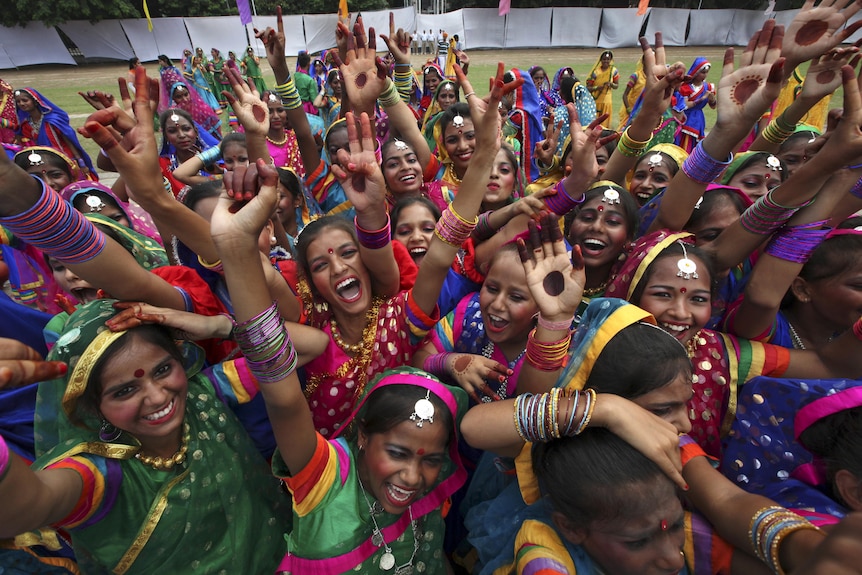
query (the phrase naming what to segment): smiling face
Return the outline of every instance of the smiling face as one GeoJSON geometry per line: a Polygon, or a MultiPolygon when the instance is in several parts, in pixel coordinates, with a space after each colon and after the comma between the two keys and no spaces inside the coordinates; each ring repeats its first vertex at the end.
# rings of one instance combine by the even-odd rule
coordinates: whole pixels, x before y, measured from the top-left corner
{"type": "Polygon", "coordinates": [[[422,174],[422,167],[413,149],[405,143],[398,141],[388,144],[385,148],[385,156],[382,163],[382,172],[388,188],[391,193],[397,197],[402,197],[419,194],[423,183],[422,174]]]}
{"type": "Polygon", "coordinates": [[[495,256],[479,294],[479,303],[483,321],[488,339],[500,347],[507,358],[514,358],[524,349],[528,334],[533,326],[533,317],[538,311],[538,307],[532,298],[520,260],[516,252],[508,249],[499,253],[495,256]]]}
{"type": "Polygon", "coordinates": [[[435,68],[430,67],[425,70],[424,77],[424,81],[427,92],[433,94],[436,92],[437,88],[442,81],[442,78],[435,68]]]}
{"type": "Polygon", "coordinates": [[[636,165],[630,185],[629,190],[636,198],[640,205],[644,205],[651,196],[661,189],[666,188],[675,173],[669,165],[670,161],[664,155],[647,153],[636,165]]]}
{"type": "Polygon", "coordinates": [[[268,104],[270,122],[269,129],[279,131],[287,126],[287,111],[278,98],[270,98],[267,100],[268,104]]]}
{"type": "Polygon", "coordinates": [[[395,231],[393,239],[403,244],[416,264],[420,265],[429,248],[433,236],[436,223],[434,216],[428,208],[420,203],[414,203],[402,208],[399,212],[397,222],[394,222],[395,231]]]}
{"type": "Polygon", "coordinates": [[[349,315],[364,314],[371,302],[371,284],[367,269],[361,259],[358,247],[353,238],[346,230],[330,227],[322,231],[309,245],[306,255],[312,282],[319,294],[333,307],[349,315]]]}
{"type": "Polygon", "coordinates": [[[447,82],[439,91],[437,94],[437,102],[441,110],[444,111],[456,102],[456,90],[454,84],[447,82]]]}
{"type": "Polygon", "coordinates": [[[71,179],[67,173],[59,167],[53,166],[46,162],[41,165],[35,165],[27,168],[28,173],[36,176],[44,182],[49,187],[58,193],[71,183],[71,179]]]}
{"type": "Polygon", "coordinates": [[[144,450],[151,454],[170,455],[176,451],[182,428],[188,387],[186,375],[180,362],[168,351],[157,345],[132,334],[123,348],[107,361],[101,372],[101,388],[99,408],[103,417],[116,427],[130,433],[140,441],[144,450]]]}
{"type": "Polygon", "coordinates": [[[606,278],[610,268],[616,261],[628,239],[629,232],[626,227],[626,218],[620,204],[610,204],[603,201],[603,196],[596,196],[583,204],[570,227],[568,238],[570,244],[580,246],[588,273],[602,275],[601,282],[606,278]]]}
{"type": "Polygon", "coordinates": [[[420,498],[435,485],[445,461],[449,434],[442,422],[431,423],[418,427],[414,421],[406,419],[386,432],[367,435],[360,430],[358,441],[360,447],[359,472],[366,492],[379,501],[387,513],[400,514],[406,512],[411,504],[420,498]]]}
{"type": "Polygon", "coordinates": [[[223,157],[225,169],[232,170],[237,166],[249,166],[249,160],[247,146],[232,141],[223,147],[223,157]]]}
{"type": "Polygon", "coordinates": [[[685,231],[695,234],[695,245],[700,248],[709,245],[718,237],[721,232],[735,222],[740,219],[740,213],[734,203],[726,195],[722,194],[711,207],[708,215],[700,220],[695,226],[687,226],[685,231]]]}
{"type": "Polygon", "coordinates": [[[810,305],[820,318],[821,323],[832,328],[833,332],[840,332],[849,329],[860,316],[862,308],[862,259],[848,268],[840,271],[834,275],[820,280],[810,281],[806,284],[810,301],[805,304],[794,303],[794,305],[810,305]]]}
{"type": "Polygon", "coordinates": [[[685,343],[707,324],[711,314],[710,274],[705,264],[697,257],[689,254],[688,258],[697,265],[698,278],[685,279],[677,275],[680,270],[678,263],[682,256],[674,253],[656,260],[650,265],[643,293],[639,301],[634,303],[654,316],[659,326],[678,339],[681,343],[685,343]]]}
{"type": "Polygon", "coordinates": [[[15,94],[15,103],[19,110],[23,112],[28,113],[33,112],[36,108],[36,103],[34,99],[27,93],[23,91],[20,91],[15,94]]]}
{"type": "Polygon", "coordinates": [[[475,149],[476,141],[476,137],[473,123],[471,119],[467,117],[463,117],[463,125],[459,127],[450,122],[445,128],[443,136],[443,145],[446,152],[452,160],[455,170],[459,177],[463,177],[473,153],[475,149]]]}
{"type": "Polygon", "coordinates": [[[516,179],[516,171],[517,167],[513,164],[506,150],[501,148],[498,152],[493,164],[489,179],[486,185],[486,189],[482,204],[484,210],[491,210],[498,209],[506,205],[512,196],[514,190],[516,179]]]}
{"type": "Polygon", "coordinates": [[[757,161],[752,165],[738,171],[734,175],[726,185],[736,187],[743,191],[753,201],[764,195],[781,184],[781,172],[772,170],[761,161],[757,161]]]}

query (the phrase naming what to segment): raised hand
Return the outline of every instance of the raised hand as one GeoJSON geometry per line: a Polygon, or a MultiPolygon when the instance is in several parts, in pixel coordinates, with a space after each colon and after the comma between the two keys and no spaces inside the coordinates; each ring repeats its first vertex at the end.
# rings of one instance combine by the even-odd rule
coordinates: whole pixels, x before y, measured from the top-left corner
{"type": "Polygon", "coordinates": [[[812,60],[805,77],[799,97],[808,99],[815,102],[835,92],[842,84],[841,68],[853,59],[858,57],[859,47],[854,45],[846,48],[836,48],[821,56],[816,57],[812,60]]]}
{"type": "Polygon", "coordinates": [[[781,46],[781,56],[785,58],[787,63],[784,72],[784,78],[788,77],[796,67],[804,62],[825,54],[837,46],[853,34],[862,25],[862,21],[857,21],[842,29],[847,21],[858,12],[862,5],[856,0],[824,0],[815,8],[815,0],[807,0],[788,27],[781,46]]]}
{"type": "MultiPolygon", "coordinates": [[[[331,166],[332,172],[341,183],[349,199],[359,214],[375,211],[385,206],[385,182],[374,152],[376,144],[368,115],[363,112],[359,118],[360,122],[361,138],[356,126],[356,118],[352,112],[348,112],[345,117],[348,131],[349,151],[338,150],[338,163],[331,166]]],[[[385,222],[380,222],[381,226],[366,229],[379,229],[385,222]]]]}
{"type": "Polygon", "coordinates": [[[645,36],[639,39],[643,54],[645,78],[646,83],[643,92],[643,101],[641,110],[648,110],[659,116],[670,106],[674,91],[682,84],[685,73],[685,67],[680,61],[668,66],[666,62],[666,56],[661,32],[655,32],[655,47],[651,46],[645,36]]]}
{"type": "Polygon", "coordinates": [[[141,302],[116,302],[113,307],[122,311],[110,319],[106,321],[106,326],[112,331],[116,332],[130,329],[145,324],[153,324],[162,325],[170,328],[175,338],[196,341],[213,338],[226,339],[230,334],[233,324],[230,318],[223,315],[213,316],[204,316],[174,309],[157,307],[141,302]]]}
{"type": "Polygon", "coordinates": [[[598,165],[595,155],[596,148],[600,145],[601,123],[608,118],[609,114],[602,114],[589,124],[586,129],[582,129],[574,104],[568,103],[566,107],[569,117],[570,124],[572,171],[564,180],[567,192],[573,197],[578,197],[595,178],[598,173],[598,165]]]}
{"type": "Polygon", "coordinates": [[[546,129],[545,134],[545,139],[536,143],[534,150],[534,155],[540,162],[546,166],[550,165],[553,161],[562,127],[563,123],[561,121],[555,124],[549,124],[546,129]]]}
{"type": "Polygon", "coordinates": [[[541,229],[532,220],[528,222],[528,240],[518,239],[518,252],[527,277],[527,284],[543,318],[553,321],[571,320],[581,300],[586,280],[583,259],[578,246],[573,248],[571,261],[567,252],[558,218],[551,214],[545,213],[541,219],[541,229]]]}
{"type": "Polygon", "coordinates": [[[394,13],[390,12],[389,17],[389,36],[381,34],[379,35],[385,42],[390,52],[394,57],[397,64],[410,64],[410,56],[411,38],[410,34],[399,28],[396,33],[394,13]]]}
{"type": "Polygon", "coordinates": [[[481,402],[479,392],[495,400],[501,400],[500,396],[492,391],[491,387],[487,384],[487,380],[496,380],[502,383],[514,372],[496,361],[480,355],[463,353],[450,353],[446,359],[446,368],[448,373],[467,393],[477,404],[481,402]]]}
{"type": "MultiPolygon", "coordinates": [[[[287,72],[287,67],[285,59],[285,39],[283,19],[281,5],[276,8],[277,22],[277,28],[274,30],[268,26],[263,32],[255,28],[254,31],[255,37],[263,42],[266,52],[267,60],[274,72],[278,70],[283,72],[287,72]]],[[[283,82],[284,78],[279,78],[277,73],[277,78],[283,82]]]]}
{"type": "Polygon", "coordinates": [[[376,36],[373,27],[369,32],[367,43],[364,29],[358,20],[354,26],[353,34],[347,37],[347,48],[344,63],[339,66],[343,82],[343,86],[347,93],[349,100],[355,111],[372,114],[377,99],[386,86],[387,76],[387,68],[381,59],[376,57],[376,36]]]}
{"type": "Polygon", "coordinates": [[[495,78],[491,82],[491,90],[488,96],[484,98],[478,97],[474,89],[460,66],[455,66],[456,77],[465,94],[465,100],[470,108],[470,116],[476,131],[477,145],[495,145],[499,148],[501,119],[498,110],[498,106],[503,96],[515,90],[525,82],[522,77],[508,83],[503,82],[504,68],[503,63],[499,61],[495,78]]]}
{"type": "Polygon", "coordinates": [[[843,112],[836,126],[828,132],[828,137],[822,147],[817,153],[818,165],[828,172],[843,167],[848,164],[855,164],[862,153],[862,111],[862,79],[856,77],[852,67],[844,65],[841,70],[843,82],[843,112]]]}
{"type": "Polygon", "coordinates": [[[77,92],[81,97],[96,110],[105,109],[117,104],[113,95],[97,90],[91,90],[86,92],[77,92]]]}
{"type": "Polygon", "coordinates": [[[22,386],[59,377],[66,373],[67,367],[65,363],[57,361],[44,361],[38,352],[26,345],[16,340],[7,338],[0,338],[0,388],[22,386]]]}
{"type": "Polygon", "coordinates": [[[265,137],[269,129],[269,115],[268,108],[263,102],[252,81],[244,81],[237,70],[232,67],[225,67],[225,73],[230,81],[233,92],[223,91],[222,93],[233,109],[239,122],[247,132],[254,133],[265,137]]]}
{"type": "Polygon", "coordinates": [[[217,203],[211,219],[211,235],[220,253],[234,244],[239,245],[250,242],[256,245],[257,239],[261,231],[274,212],[278,201],[278,194],[276,188],[278,177],[277,170],[260,159],[247,167],[238,166],[235,170],[226,172],[224,177],[225,191],[217,203]]]}

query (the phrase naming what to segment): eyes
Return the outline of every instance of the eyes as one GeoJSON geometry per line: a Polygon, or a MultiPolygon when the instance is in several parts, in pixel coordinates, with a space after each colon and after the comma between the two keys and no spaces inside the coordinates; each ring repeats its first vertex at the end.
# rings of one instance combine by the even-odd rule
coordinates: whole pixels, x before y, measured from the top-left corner
{"type": "MultiPolygon", "coordinates": [[[[461,139],[458,135],[450,135],[445,138],[445,144],[449,146],[454,146],[458,145],[461,139]]],[[[472,131],[466,131],[461,135],[465,141],[471,141],[475,140],[475,132],[471,130],[472,131]]]]}
{"type": "MultiPolygon", "coordinates": [[[[320,256],[314,260],[311,266],[311,270],[314,274],[320,272],[326,269],[330,263],[328,259],[323,256],[320,256]]],[[[341,260],[347,260],[352,259],[358,255],[358,248],[354,246],[350,246],[342,249],[339,253],[341,260]]]]}
{"type": "MultiPolygon", "coordinates": [[[[598,211],[594,209],[587,209],[580,211],[576,219],[576,220],[585,224],[589,224],[594,222],[599,218],[598,211]]],[[[609,214],[604,216],[604,225],[612,228],[624,226],[625,224],[621,216],[614,214],[609,214]]]]}
{"type": "MultiPolygon", "coordinates": [[[[659,536],[660,536],[666,532],[660,532],[654,535],[640,539],[624,542],[625,547],[633,551],[643,550],[647,547],[659,536]]],[[[668,527],[667,534],[675,534],[684,529],[684,516],[668,527]]]]}
{"type": "MultiPolygon", "coordinates": [[[[494,295],[498,294],[502,291],[500,286],[493,282],[486,281],[481,288],[489,294],[494,295]]],[[[508,300],[509,299],[516,303],[527,301],[528,297],[516,290],[513,290],[507,293],[508,300]]]]}

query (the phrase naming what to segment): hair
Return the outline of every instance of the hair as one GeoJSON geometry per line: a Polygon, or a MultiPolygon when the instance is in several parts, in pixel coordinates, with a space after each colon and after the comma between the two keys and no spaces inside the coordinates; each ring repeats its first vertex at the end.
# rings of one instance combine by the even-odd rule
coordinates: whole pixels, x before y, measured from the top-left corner
{"type": "MultiPolygon", "coordinates": [[[[388,385],[375,389],[370,393],[365,402],[366,410],[363,417],[359,423],[359,430],[367,435],[381,434],[389,431],[404,421],[409,421],[417,401],[426,397],[427,389],[416,385],[403,384],[405,385],[388,385]]],[[[451,440],[454,421],[447,405],[435,393],[428,393],[428,397],[435,409],[433,425],[440,424],[444,425],[451,440]]]]}
{"type": "Polygon", "coordinates": [[[539,66],[534,66],[529,70],[530,78],[534,78],[536,73],[540,71],[544,73],[547,80],[547,73],[543,67],[539,66]]]}
{"type": "Polygon", "coordinates": [[[133,57],[128,59],[128,68],[131,70],[135,69],[139,63],[139,58],[137,57],[133,57]]]}
{"type": "MultiPolygon", "coordinates": [[[[616,149],[617,143],[617,139],[611,139],[604,143],[603,146],[608,154],[609,159],[616,149]]],[[[617,133],[616,131],[607,129],[602,129],[599,138],[601,139],[617,133]]]]}
{"type": "MultiPolygon", "coordinates": [[[[658,262],[669,257],[682,258],[684,253],[679,241],[672,243],[659,254],[647,268],[642,278],[632,293],[631,302],[638,306],[645,289],[649,282],[658,262]]],[[[717,285],[714,261],[710,253],[698,248],[691,244],[685,244],[685,254],[689,257],[695,257],[701,261],[703,265],[699,270],[699,273],[708,273],[710,280],[709,284],[711,295],[714,297],[717,285]]]]}
{"type": "Polygon", "coordinates": [[[614,57],[613,52],[610,50],[606,50],[601,53],[600,58],[602,58],[606,55],[610,56],[611,59],[615,58],[614,57]]]}
{"type": "Polygon", "coordinates": [[[817,421],[801,433],[799,439],[803,446],[824,462],[832,498],[847,506],[833,482],[838,471],[845,469],[862,480],[862,405],[832,414],[817,421]]]}
{"type": "Polygon", "coordinates": [[[390,211],[390,216],[393,238],[395,233],[401,213],[406,208],[417,204],[429,210],[435,221],[439,220],[441,216],[441,212],[438,206],[428,198],[423,196],[413,196],[400,199],[390,211]]]}
{"type": "MultiPolygon", "coordinates": [[[[125,215],[125,211],[111,195],[99,189],[91,189],[78,194],[77,194],[72,202],[73,207],[80,212],[85,212],[86,198],[89,195],[97,195],[105,204],[117,209],[125,215]]],[[[86,213],[90,213],[90,209],[86,209],[86,213]]]]}
{"type": "Polygon", "coordinates": [[[702,199],[698,207],[692,211],[692,214],[688,221],[683,227],[684,231],[698,226],[711,215],[713,211],[727,202],[731,203],[740,215],[745,211],[747,206],[739,194],[725,188],[716,188],[703,194],[702,199]]]}
{"type": "Polygon", "coordinates": [[[295,246],[296,257],[298,265],[309,282],[310,289],[315,290],[313,283],[310,280],[311,276],[311,272],[307,258],[307,253],[311,243],[327,230],[332,229],[341,230],[347,232],[358,247],[358,242],[353,222],[347,219],[337,216],[324,216],[307,224],[298,237],[295,246]]]}
{"type": "Polygon", "coordinates": [[[181,350],[176,344],[168,328],[158,325],[144,324],[127,331],[105,350],[92,367],[90,376],[85,389],[78,401],[76,412],[71,417],[73,423],[83,426],[83,416],[88,415],[100,416],[101,393],[103,388],[102,375],[108,363],[123,350],[132,345],[143,343],[150,343],[168,352],[173,359],[183,363],[183,356],[181,350]]]}
{"type": "MultiPolygon", "coordinates": [[[[34,150],[42,159],[42,161],[54,168],[59,168],[72,180],[74,179],[72,175],[70,166],[62,157],[55,152],[47,149],[34,150]]],[[[24,148],[14,156],[14,163],[19,167],[27,171],[31,166],[29,158],[28,148],[24,148]]]]}
{"type": "Polygon", "coordinates": [[[247,149],[247,143],[246,134],[241,132],[231,132],[224,136],[224,137],[219,144],[219,148],[222,155],[230,144],[235,144],[247,149]]]}
{"type": "Polygon", "coordinates": [[[560,81],[560,87],[559,92],[560,96],[564,102],[568,103],[572,103],[574,102],[572,91],[577,81],[573,76],[563,76],[560,81]]]}
{"type": "Polygon", "coordinates": [[[303,195],[301,184],[296,174],[292,170],[281,167],[277,168],[279,181],[283,187],[289,191],[295,198],[303,195]]]}
{"type": "Polygon", "coordinates": [[[567,437],[549,442],[535,444],[532,451],[532,464],[541,490],[548,498],[553,508],[564,515],[576,528],[587,528],[596,521],[611,521],[621,517],[640,517],[654,507],[659,496],[675,494],[675,487],[658,466],[625,441],[607,429],[589,427],[577,437],[567,437]]]}
{"type": "MultiPolygon", "coordinates": [[[[513,254],[519,258],[518,246],[515,241],[511,241],[504,244],[496,250],[488,264],[488,274],[491,269],[500,258],[502,256],[508,254],[513,254]]],[[[519,263],[520,259],[518,259],[519,263]]]]}
{"type": "Polygon", "coordinates": [[[193,210],[200,201],[204,199],[220,196],[223,183],[221,180],[210,180],[190,187],[183,200],[184,205],[193,210]]]}
{"type": "Polygon", "coordinates": [[[171,107],[165,110],[159,115],[159,120],[162,133],[165,134],[166,123],[170,116],[175,114],[185,119],[197,130],[197,127],[191,114],[180,108],[171,107]]]}
{"type": "Polygon", "coordinates": [[[306,52],[300,52],[297,56],[297,65],[302,68],[307,68],[311,61],[310,55],[306,52]]]}
{"type": "Polygon", "coordinates": [[[640,219],[639,211],[639,207],[634,197],[622,188],[618,186],[600,185],[585,192],[584,202],[582,202],[564,216],[564,225],[566,237],[568,236],[571,226],[577,216],[586,204],[596,198],[603,196],[604,192],[608,187],[612,187],[618,191],[620,202],[619,206],[622,210],[624,214],[627,233],[627,239],[632,240],[638,228],[640,219]]]}
{"type": "Polygon", "coordinates": [[[455,116],[460,116],[464,118],[470,118],[470,112],[469,105],[464,102],[457,102],[452,105],[440,115],[439,123],[441,127],[441,134],[445,134],[446,129],[452,121],[455,116]]]}
{"type": "Polygon", "coordinates": [[[438,86],[435,92],[435,99],[438,98],[442,90],[446,87],[451,87],[455,95],[456,101],[460,101],[459,87],[458,83],[452,80],[444,79],[438,86]]]}
{"type": "Polygon", "coordinates": [[[798,140],[804,139],[806,142],[814,138],[820,137],[818,133],[812,130],[800,130],[790,135],[780,146],[776,155],[786,151],[790,147],[797,144],[798,140]]]}
{"type": "Polygon", "coordinates": [[[172,60],[168,56],[164,54],[160,54],[157,58],[159,62],[161,62],[169,66],[172,66],[173,64],[172,60]]]}
{"type": "Polygon", "coordinates": [[[381,145],[381,163],[387,159],[387,155],[391,148],[395,145],[396,141],[398,141],[406,145],[415,153],[412,146],[407,142],[396,137],[392,136],[381,145]]]}
{"type": "MultiPolygon", "coordinates": [[[[766,159],[774,154],[767,152],[754,152],[748,157],[744,159],[728,179],[728,181],[733,178],[741,172],[758,163],[765,165],[766,159]]],[[[779,180],[782,182],[787,178],[787,167],[783,160],[775,156],[780,161],[780,169],[778,172],[779,180]]]]}

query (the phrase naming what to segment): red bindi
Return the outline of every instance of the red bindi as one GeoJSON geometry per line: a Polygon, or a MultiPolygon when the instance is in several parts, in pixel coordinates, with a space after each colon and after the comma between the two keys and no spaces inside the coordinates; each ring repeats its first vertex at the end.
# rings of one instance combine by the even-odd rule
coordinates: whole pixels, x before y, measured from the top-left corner
{"type": "Polygon", "coordinates": [[[329,254],[333,254],[334,252],[334,250],[330,248],[329,250],[328,248],[328,252],[329,254]]]}
{"type": "Polygon", "coordinates": [[[667,531],[668,529],[668,523],[666,519],[662,519],[660,523],[660,527],[662,531],[667,531]]]}
{"type": "Polygon", "coordinates": [[[600,205],[596,207],[598,212],[603,212],[604,208],[604,206],[600,205]]]}
{"type": "Polygon", "coordinates": [[[687,288],[685,287],[681,287],[680,289],[680,293],[685,294],[687,290],[687,288]]]}
{"type": "Polygon", "coordinates": [[[134,375],[136,378],[140,378],[144,376],[146,370],[138,368],[140,369],[135,370],[134,375]]]}
{"type": "Polygon", "coordinates": [[[417,451],[417,454],[421,456],[425,454],[426,452],[423,448],[419,448],[417,451]]]}

